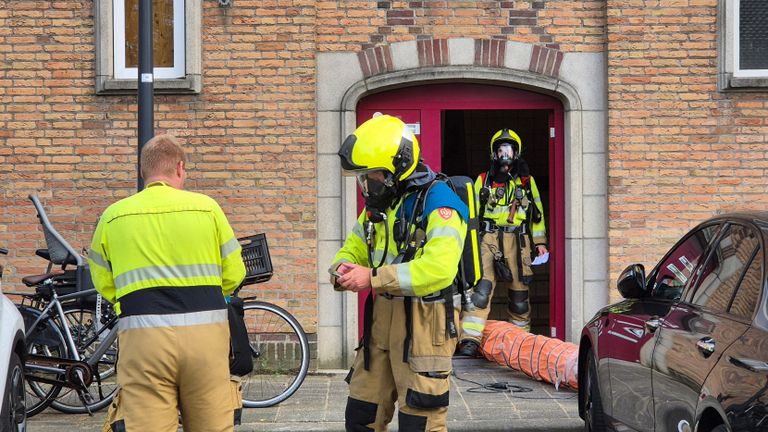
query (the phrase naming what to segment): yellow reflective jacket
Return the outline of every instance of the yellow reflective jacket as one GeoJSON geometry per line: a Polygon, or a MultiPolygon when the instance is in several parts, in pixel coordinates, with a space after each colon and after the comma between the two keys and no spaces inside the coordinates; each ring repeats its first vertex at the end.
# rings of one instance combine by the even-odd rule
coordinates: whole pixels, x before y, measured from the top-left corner
{"type": "Polygon", "coordinates": [[[385,245],[388,240],[387,255],[382,266],[377,269],[376,276],[372,276],[371,283],[376,293],[386,293],[399,296],[426,296],[448,287],[454,282],[466,235],[466,225],[457,211],[446,207],[435,209],[428,215],[425,235],[427,239],[423,247],[417,251],[413,260],[404,263],[392,264],[398,253],[396,243],[393,236],[397,210],[402,204],[402,198],[396,208],[386,210],[389,238],[385,237],[384,221],[374,224],[374,237],[375,246],[372,263],[368,263],[368,248],[363,226],[368,222],[366,212],[361,214],[343,246],[336,254],[331,269],[335,269],[343,262],[349,262],[368,267],[379,264],[384,254],[385,245]]]}
{"type": "MultiPolygon", "coordinates": [[[[544,214],[540,195],[533,176],[528,176],[533,203],[538,209],[542,218],[537,222],[527,220],[530,203],[526,192],[523,199],[518,200],[514,199],[514,191],[510,185],[512,181],[504,185],[505,193],[497,202],[495,206],[489,201],[485,208],[484,219],[492,220],[497,226],[519,226],[528,222],[534,245],[545,245],[547,240],[544,214]],[[511,222],[509,216],[514,207],[514,215],[511,222]]],[[[475,189],[478,194],[483,187],[487,173],[483,173],[475,180],[475,189]]],[[[490,196],[495,198],[497,190],[503,185],[488,180],[488,184],[491,188],[490,196]]],[[[525,189],[519,176],[514,179],[514,187],[525,189]]]]}
{"type": "MultiPolygon", "coordinates": [[[[122,301],[130,297],[131,314],[172,312],[192,312],[221,308],[223,296],[232,293],[246,276],[240,246],[220,206],[211,198],[201,194],[176,189],[161,182],[156,182],[149,185],[142,191],[108,206],[99,220],[89,253],[89,265],[95,288],[109,301],[116,304],[116,309],[120,314],[122,301]],[[130,295],[141,292],[141,296],[130,295]]],[[[122,312],[126,312],[127,304],[122,304],[122,312]]]]}

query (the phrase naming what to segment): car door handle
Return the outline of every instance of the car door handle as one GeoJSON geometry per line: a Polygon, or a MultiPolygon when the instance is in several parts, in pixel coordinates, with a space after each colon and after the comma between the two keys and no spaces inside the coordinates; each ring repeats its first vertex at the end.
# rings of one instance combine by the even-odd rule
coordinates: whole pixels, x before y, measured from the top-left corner
{"type": "Polygon", "coordinates": [[[645,326],[646,330],[650,333],[653,333],[660,327],[661,323],[661,319],[657,317],[655,317],[645,321],[645,326]]]}
{"type": "Polygon", "coordinates": [[[736,366],[755,372],[761,373],[768,372],[768,364],[764,361],[756,360],[747,358],[743,358],[729,357],[729,361],[736,366]]]}
{"type": "Polygon", "coordinates": [[[699,351],[703,354],[705,358],[710,356],[715,350],[715,340],[710,337],[705,337],[697,341],[696,345],[699,351]]]}

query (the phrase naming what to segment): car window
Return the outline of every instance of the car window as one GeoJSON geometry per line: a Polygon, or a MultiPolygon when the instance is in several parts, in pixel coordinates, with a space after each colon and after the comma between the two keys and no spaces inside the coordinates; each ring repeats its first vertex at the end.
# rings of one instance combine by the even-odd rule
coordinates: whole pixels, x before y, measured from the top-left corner
{"type": "Polygon", "coordinates": [[[756,233],[744,225],[731,224],[726,227],[724,232],[710,254],[698,275],[691,302],[706,309],[717,312],[726,312],[736,288],[739,284],[756,249],[760,245],[756,233]]]}
{"type": "Polygon", "coordinates": [[[732,300],[728,312],[737,317],[747,320],[751,320],[755,308],[759,299],[761,289],[763,285],[762,275],[763,271],[763,261],[760,247],[755,250],[751,263],[746,272],[732,300]]]}
{"type": "Polygon", "coordinates": [[[718,232],[719,224],[715,224],[702,227],[692,232],[669,252],[663,261],[658,264],[655,271],[655,275],[652,279],[651,296],[655,298],[670,299],[674,300],[679,299],[686,284],[690,279],[695,268],[705,252],[709,244],[718,232]]]}

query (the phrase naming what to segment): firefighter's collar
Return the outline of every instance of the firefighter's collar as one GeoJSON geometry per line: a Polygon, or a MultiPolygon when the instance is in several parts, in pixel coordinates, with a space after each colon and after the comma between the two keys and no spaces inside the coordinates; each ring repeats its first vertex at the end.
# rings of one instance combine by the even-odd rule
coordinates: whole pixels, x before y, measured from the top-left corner
{"type": "Polygon", "coordinates": [[[169,186],[169,184],[163,181],[155,181],[151,183],[146,185],[146,189],[147,188],[155,186],[169,186]]]}

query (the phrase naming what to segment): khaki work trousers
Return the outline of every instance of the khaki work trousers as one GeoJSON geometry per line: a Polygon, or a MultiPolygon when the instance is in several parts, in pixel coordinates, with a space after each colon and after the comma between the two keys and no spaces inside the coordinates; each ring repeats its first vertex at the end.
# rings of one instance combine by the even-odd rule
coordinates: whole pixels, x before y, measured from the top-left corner
{"type": "MultiPolygon", "coordinates": [[[[388,298],[380,295],[375,297],[370,352],[370,369],[365,371],[363,348],[358,349],[356,357],[347,379],[350,393],[346,409],[346,430],[351,431],[375,430],[385,432],[394,414],[396,401],[399,410],[398,423],[400,432],[447,431],[446,420],[448,408],[451,367],[451,359],[457,340],[446,335],[446,315],[445,304],[441,301],[426,303],[414,297],[411,304],[413,327],[409,359],[405,363],[403,355],[406,332],[405,306],[403,298],[388,298]]],[[[458,324],[458,313],[454,310],[454,322],[458,324]]]]}
{"type": "Polygon", "coordinates": [[[116,432],[123,430],[129,432],[177,432],[179,424],[178,416],[180,411],[185,432],[223,432],[234,431],[234,411],[239,403],[238,384],[230,381],[229,366],[229,329],[226,321],[222,323],[194,325],[178,327],[136,328],[119,331],[118,383],[121,387],[111,412],[111,431],[116,432]]]}
{"type": "MultiPolygon", "coordinates": [[[[531,267],[531,247],[529,237],[525,237],[526,243],[519,252],[518,235],[518,234],[498,231],[485,233],[482,238],[481,249],[481,256],[483,268],[483,279],[489,280],[493,288],[486,308],[477,308],[471,311],[463,311],[462,320],[479,324],[483,329],[487,320],[492,304],[493,293],[497,284],[496,275],[493,262],[496,254],[499,250],[498,235],[503,235],[503,254],[512,273],[513,281],[507,282],[509,299],[507,313],[509,321],[521,326],[530,325],[530,311],[529,288],[528,284],[523,282],[530,280],[533,275],[531,267]],[[519,256],[523,260],[522,265],[518,265],[519,256]],[[522,268],[522,275],[519,274],[522,268]]],[[[469,334],[463,332],[460,338],[462,340],[474,340],[479,344],[483,334],[469,334]]]]}

